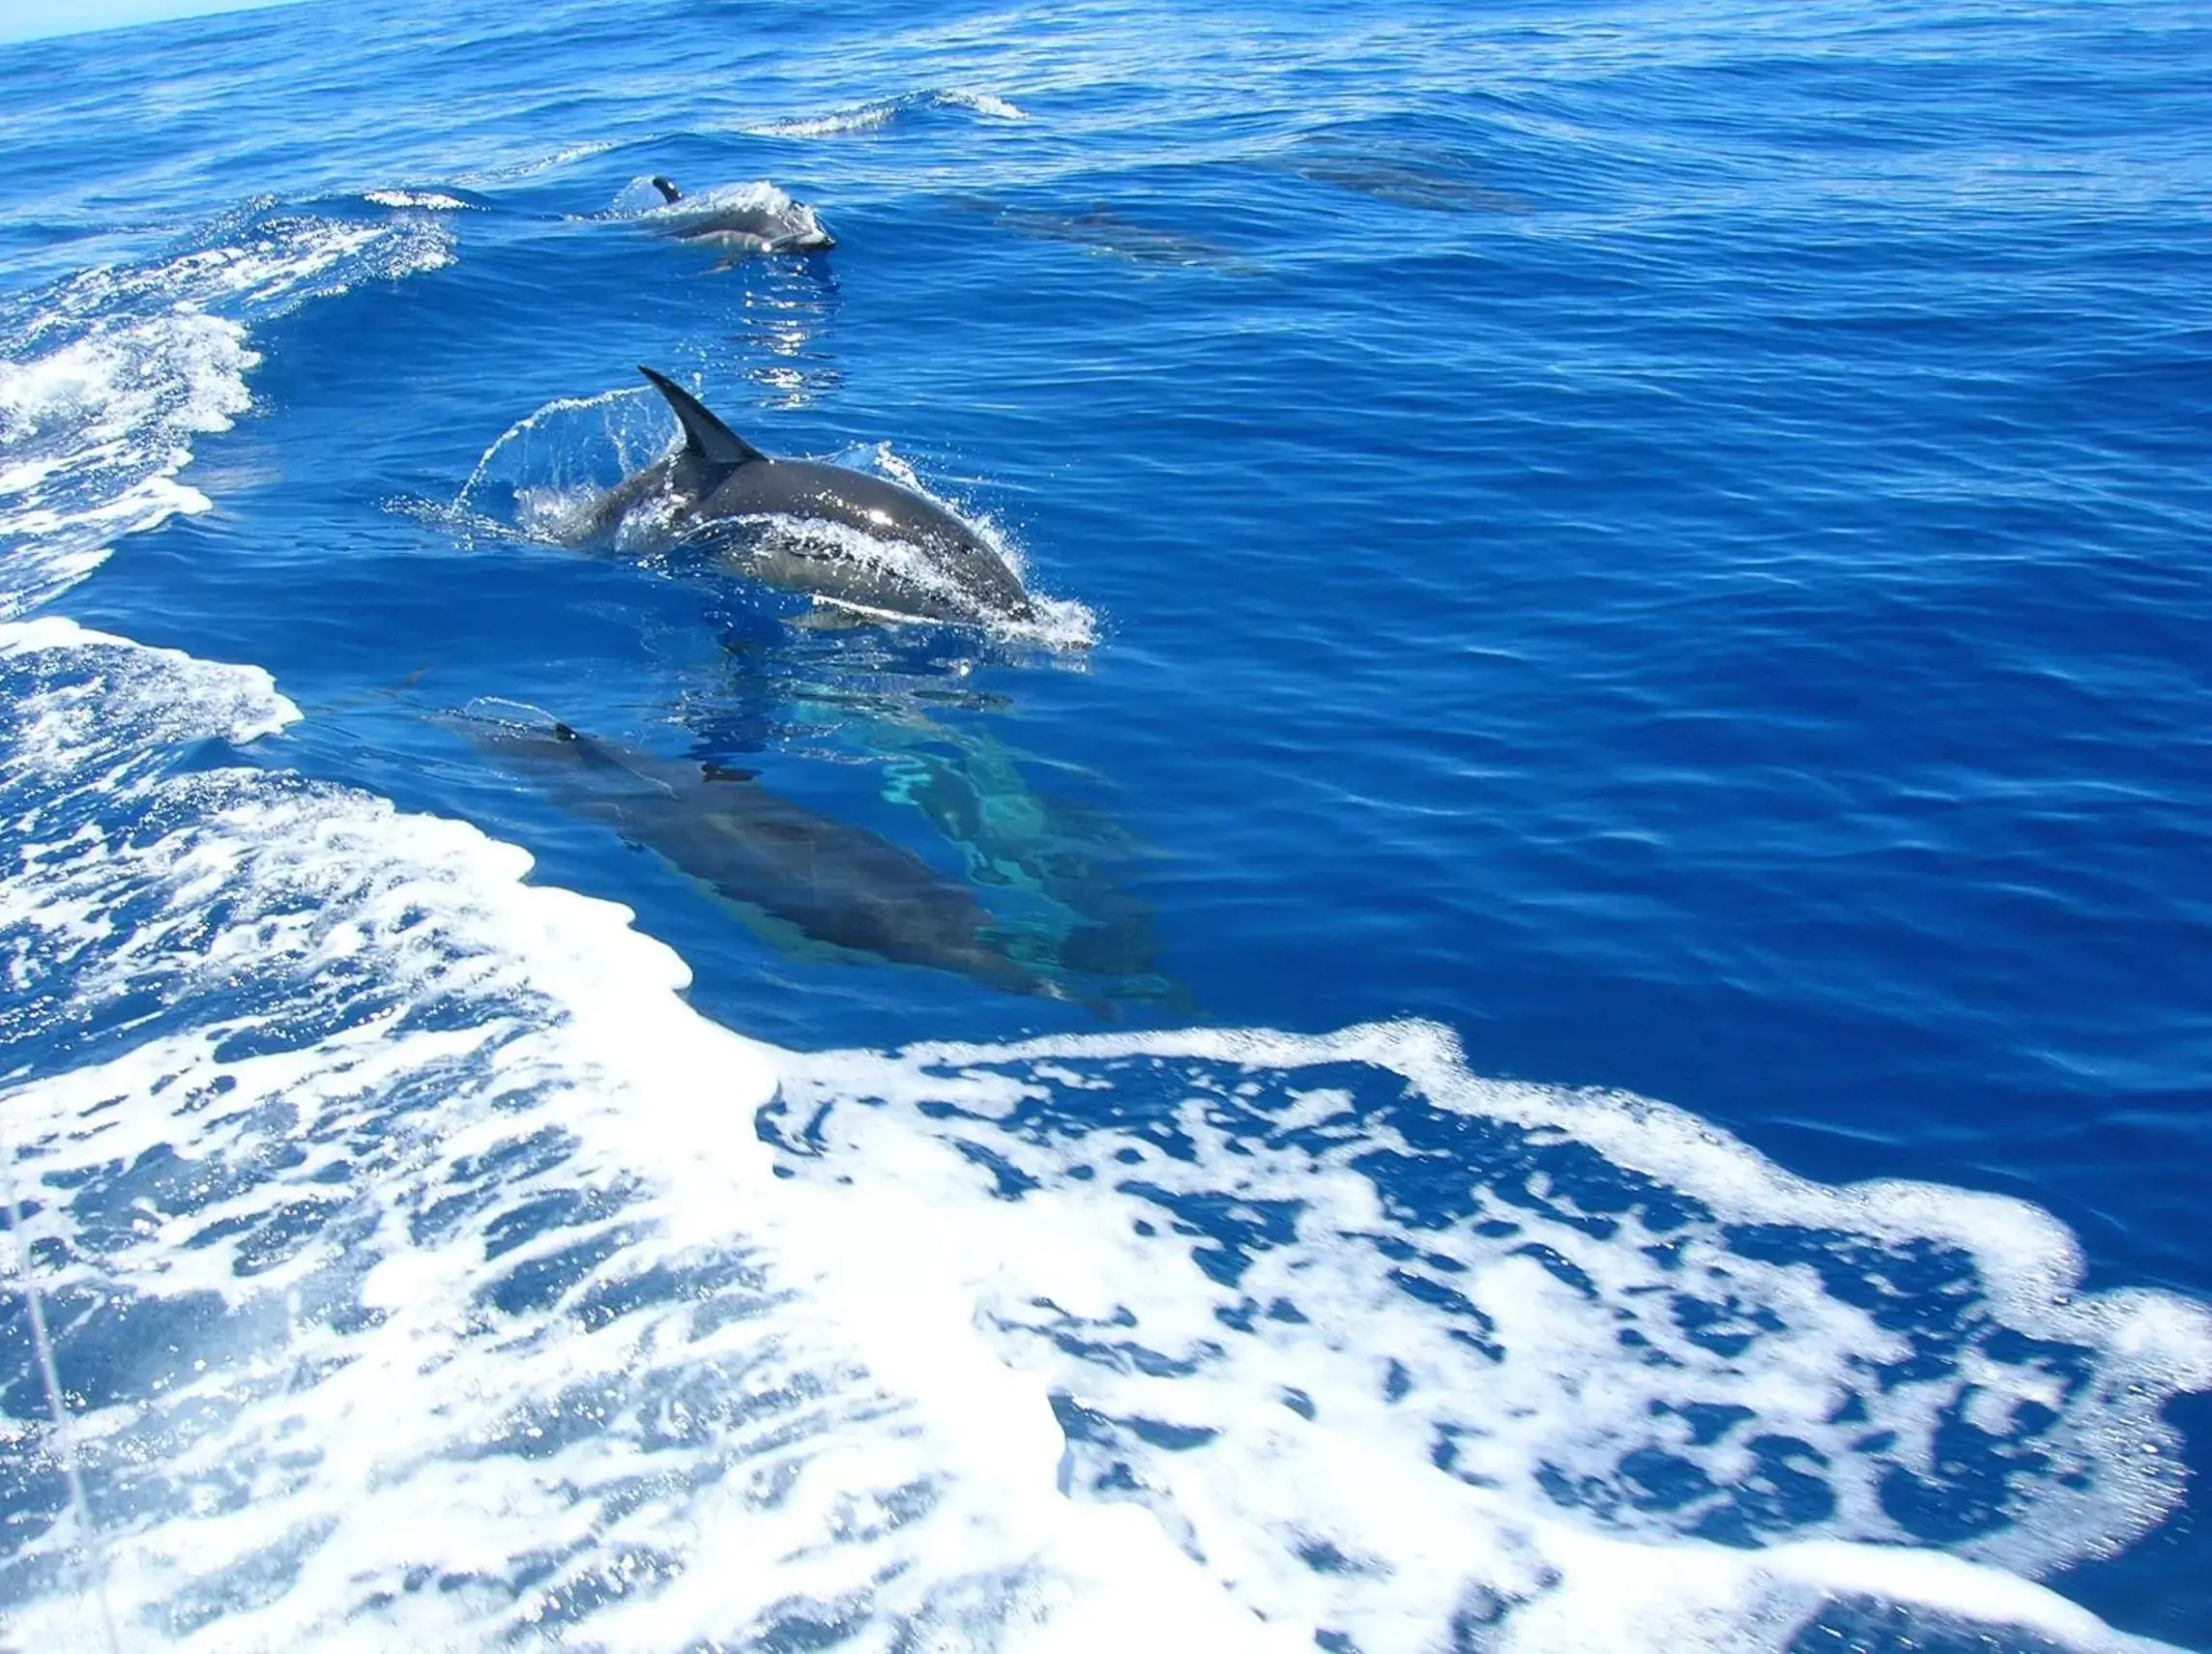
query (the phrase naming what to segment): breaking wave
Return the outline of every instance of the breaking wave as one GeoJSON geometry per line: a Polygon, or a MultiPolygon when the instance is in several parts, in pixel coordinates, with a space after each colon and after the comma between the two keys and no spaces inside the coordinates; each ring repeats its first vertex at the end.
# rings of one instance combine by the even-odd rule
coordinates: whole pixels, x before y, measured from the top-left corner
{"type": "Polygon", "coordinates": [[[1030,118],[1026,111],[996,95],[957,88],[914,92],[811,116],[794,116],[739,128],[745,134],[764,137],[813,138],[852,135],[881,130],[905,120],[941,111],[954,111],[990,120],[1020,123],[1030,118]]]}
{"type": "MultiPolygon", "coordinates": [[[[1144,1637],[1229,1649],[1769,1647],[1871,1611],[2015,1627],[2083,1649],[2132,1645],[2026,1579],[2127,1544],[2179,1496],[2167,1398],[2212,1382],[2212,1324],[2201,1308],[2155,1291],[2085,1292],[2072,1237],[2023,1204],[1925,1185],[1819,1186],[1664,1104],[1478,1080],[1441,1029],[1401,1023],[1315,1037],[1223,1030],[801,1056],[727,1033],[683,1005],[686,968],[612,906],[528,884],[529,856],[469,828],[241,759],[297,716],[268,678],[44,620],[0,632],[4,807],[23,845],[0,907],[16,1011],[0,1116],[99,1546],[78,1528],[49,1438],[21,1430],[0,1601],[26,1647],[89,1643],[94,1582],[122,1622],[167,1639],[332,1648],[396,1629],[431,1646],[551,1636],[615,1650],[700,1645],[1103,1648],[1144,1637]]],[[[27,1302],[12,1285],[0,1312],[14,1349],[27,1302]]]]}
{"type": "Polygon", "coordinates": [[[409,209],[428,211],[461,211],[469,209],[470,203],[445,192],[433,190],[374,189],[366,192],[363,198],[373,204],[395,209],[409,209]]]}
{"type": "Polygon", "coordinates": [[[356,222],[278,215],[264,207],[220,224],[191,249],[150,264],[99,267],[14,302],[0,315],[0,616],[21,616],[78,582],[105,559],[115,538],[208,507],[205,496],[178,479],[192,459],[192,438],[227,429],[250,405],[247,377],[261,360],[249,343],[251,323],[369,280],[392,279],[439,268],[452,259],[451,237],[430,221],[356,222]]]}

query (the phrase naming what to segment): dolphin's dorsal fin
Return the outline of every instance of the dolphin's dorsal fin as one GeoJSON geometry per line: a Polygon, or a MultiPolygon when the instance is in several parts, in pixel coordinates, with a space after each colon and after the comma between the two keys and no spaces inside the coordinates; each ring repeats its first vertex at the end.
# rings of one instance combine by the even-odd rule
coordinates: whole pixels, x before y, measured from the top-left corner
{"type": "Polygon", "coordinates": [[[684,429],[687,451],[710,463],[732,468],[755,461],[765,461],[767,457],[742,440],[692,395],[655,370],[640,365],[639,371],[656,388],[668,402],[684,429]]]}

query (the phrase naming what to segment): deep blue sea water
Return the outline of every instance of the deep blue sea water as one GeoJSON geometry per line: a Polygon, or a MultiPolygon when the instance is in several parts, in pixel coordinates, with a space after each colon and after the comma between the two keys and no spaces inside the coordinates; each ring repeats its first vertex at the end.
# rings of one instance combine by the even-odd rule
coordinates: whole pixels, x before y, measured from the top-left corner
{"type": "Polygon", "coordinates": [[[2189,5],[1696,4],[944,6],[311,3],[0,48],[0,1649],[2092,1649],[2212,1643],[2212,18],[2189,5]],[[826,625],[798,599],[673,554],[566,543],[577,508],[675,438],[635,364],[677,375],[757,446],[910,479],[998,537],[1054,604],[1043,626],[826,625]],[[658,234],[653,173],[732,198],[768,182],[817,207],[839,242],[823,257],[729,257],[658,234]],[[838,947],[890,868],[986,926],[979,957],[838,947]],[[775,821],[809,824],[812,905],[731,865],[775,821]],[[494,736],[560,719],[620,762],[534,766],[494,736]]]}

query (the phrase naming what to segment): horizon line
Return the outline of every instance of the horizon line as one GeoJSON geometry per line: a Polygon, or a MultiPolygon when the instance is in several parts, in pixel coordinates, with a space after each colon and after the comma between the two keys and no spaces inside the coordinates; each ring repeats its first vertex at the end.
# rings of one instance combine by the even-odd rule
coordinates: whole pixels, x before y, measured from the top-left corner
{"type": "Polygon", "coordinates": [[[74,0],[68,6],[55,6],[44,0],[0,0],[0,46],[129,29],[154,24],[298,4],[303,0],[74,0]]]}

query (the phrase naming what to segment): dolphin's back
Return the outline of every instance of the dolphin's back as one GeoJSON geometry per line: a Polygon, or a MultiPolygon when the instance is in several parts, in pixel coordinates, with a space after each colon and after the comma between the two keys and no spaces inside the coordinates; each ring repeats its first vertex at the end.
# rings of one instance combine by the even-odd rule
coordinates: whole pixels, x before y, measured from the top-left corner
{"type": "Polygon", "coordinates": [[[1004,598],[1019,595],[1020,588],[998,558],[960,518],[919,492],[863,472],[806,460],[777,460],[738,468],[703,503],[704,513],[721,516],[766,512],[842,524],[876,537],[928,544],[975,555],[1004,578],[992,595],[1004,598]]]}
{"type": "Polygon", "coordinates": [[[1039,979],[994,946],[986,933],[994,917],[964,885],[942,874],[902,845],[784,798],[753,779],[626,749],[560,725],[527,728],[472,722],[462,727],[480,743],[532,773],[562,806],[603,825],[733,901],[780,921],[816,943],[888,961],[948,971],[1016,993],[1041,992],[1039,979]]]}
{"type": "Polygon", "coordinates": [[[851,546],[812,544],[801,535],[754,548],[737,560],[742,572],[835,599],[939,618],[959,618],[981,611],[1026,618],[1032,605],[1020,582],[997,552],[956,516],[919,492],[866,473],[811,461],[779,459],[743,465],[731,471],[696,508],[695,520],[703,522],[771,516],[851,529],[872,540],[913,548],[917,559],[862,554],[851,546]]]}
{"type": "Polygon", "coordinates": [[[690,240],[743,237],[766,245],[791,232],[791,226],[783,218],[760,207],[738,207],[703,214],[688,221],[680,221],[665,231],[672,239],[690,240]]]}
{"type": "Polygon", "coordinates": [[[812,461],[769,458],[740,437],[691,394],[649,367],[640,369],[670,405],[684,431],[684,445],[676,454],[626,480],[601,501],[591,519],[596,532],[610,532],[656,496],[666,502],[670,529],[723,541],[718,548],[732,569],[771,584],[868,609],[926,619],[1033,618],[1034,607],[1016,574],[1000,554],[959,517],[917,490],[860,471],[812,461]],[[810,523],[855,532],[872,546],[806,533],[810,523]],[[764,519],[789,532],[763,533],[764,519]]]}
{"type": "Polygon", "coordinates": [[[720,190],[721,199],[685,197],[668,179],[657,177],[651,181],[663,197],[664,207],[655,215],[655,228],[675,240],[712,243],[736,250],[803,252],[827,251],[836,244],[813,208],[766,184],[754,187],[751,199],[730,199],[720,190]]]}
{"type": "Polygon", "coordinates": [[[619,787],[597,796],[615,828],[730,900],[782,921],[819,943],[900,964],[947,971],[1018,993],[1037,992],[1037,980],[992,944],[985,933],[993,917],[963,884],[950,880],[907,849],[864,828],[811,811],[748,779],[711,779],[700,770],[670,765],[671,782],[647,794],[619,787]]]}

